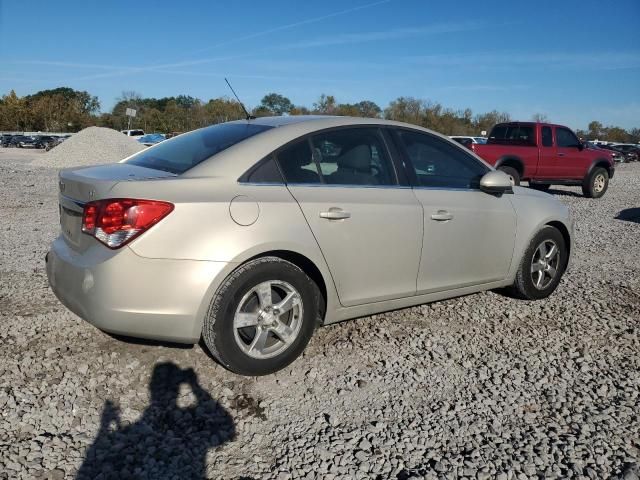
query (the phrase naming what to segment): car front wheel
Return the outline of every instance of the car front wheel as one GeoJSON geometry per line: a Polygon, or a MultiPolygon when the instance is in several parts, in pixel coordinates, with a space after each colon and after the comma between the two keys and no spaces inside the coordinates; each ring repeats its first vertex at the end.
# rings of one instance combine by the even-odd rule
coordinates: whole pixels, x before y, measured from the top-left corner
{"type": "Polygon", "coordinates": [[[530,300],[536,300],[548,297],[557,287],[568,263],[568,249],[563,236],[555,227],[546,226],[537,233],[531,241],[522,259],[511,290],[517,297],[530,300]]]}
{"type": "Polygon", "coordinates": [[[296,359],[308,344],[317,323],[319,298],[315,284],[299,267],[278,257],[262,257],[248,262],[237,269],[226,278],[216,293],[203,326],[203,338],[210,351],[223,366],[236,373],[253,376],[269,374],[284,368],[296,359]]]}

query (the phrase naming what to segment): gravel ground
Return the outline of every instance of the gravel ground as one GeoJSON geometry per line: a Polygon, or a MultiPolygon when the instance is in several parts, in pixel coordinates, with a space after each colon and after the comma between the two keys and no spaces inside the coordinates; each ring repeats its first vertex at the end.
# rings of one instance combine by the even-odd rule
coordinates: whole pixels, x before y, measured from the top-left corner
{"type": "Polygon", "coordinates": [[[39,153],[0,149],[0,345],[0,478],[264,478],[268,479],[421,478],[531,479],[536,478],[637,479],[640,473],[640,164],[621,165],[604,199],[584,199],[577,188],[559,188],[551,191],[572,210],[578,223],[574,263],[554,295],[545,302],[516,301],[488,292],[365,318],[319,329],[303,357],[279,374],[255,379],[234,376],[213,362],[200,345],[191,348],[115,339],[86,324],[60,305],[47,287],[43,259],[49,242],[58,234],[55,169],[36,167],[39,153]]]}

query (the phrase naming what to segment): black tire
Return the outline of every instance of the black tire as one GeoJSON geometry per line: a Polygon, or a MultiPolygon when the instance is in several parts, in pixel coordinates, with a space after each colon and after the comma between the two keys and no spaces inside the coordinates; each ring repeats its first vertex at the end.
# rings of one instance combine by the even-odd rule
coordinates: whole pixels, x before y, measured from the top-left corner
{"type": "Polygon", "coordinates": [[[501,166],[497,168],[506,174],[511,177],[513,185],[515,186],[519,186],[520,184],[520,175],[518,171],[514,168],[509,166],[501,166]]]}
{"type": "MultiPolygon", "coordinates": [[[[518,269],[514,283],[509,290],[512,295],[518,298],[530,300],[537,300],[545,298],[555,291],[566,269],[568,258],[568,250],[563,236],[555,227],[549,226],[545,226],[532,239],[524,254],[518,269]],[[533,281],[533,262],[539,247],[542,243],[547,241],[553,242],[557,247],[559,258],[555,265],[556,271],[555,275],[546,286],[543,282],[538,288],[533,281]]],[[[548,273],[544,272],[544,280],[547,280],[548,273]]]]}
{"type": "Polygon", "coordinates": [[[530,183],[529,186],[531,188],[540,191],[546,192],[550,189],[551,185],[549,184],[534,183],[530,183]]]}
{"type": "Polygon", "coordinates": [[[599,198],[603,196],[608,189],[609,179],[608,171],[604,168],[598,167],[593,170],[585,179],[582,186],[582,190],[585,197],[590,198],[599,198]]]}
{"type": "MultiPolygon", "coordinates": [[[[205,344],[216,359],[229,370],[242,375],[256,376],[270,374],[282,369],[295,360],[302,352],[308,343],[317,325],[319,300],[318,289],[313,281],[297,266],[280,258],[270,256],[252,260],[244,264],[231,273],[222,283],[215,295],[204,322],[202,334],[205,344]],[[286,282],[298,292],[302,308],[301,323],[296,338],[281,352],[271,358],[254,358],[243,350],[234,328],[234,316],[242,301],[252,289],[263,282],[274,281],[286,282]]],[[[258,327],[246,327],[242,332],[249,330],[248,336],[258,335],[258,327]]],[[[270,332],[272,343],[279,340],[275,334],[270,332]]],[[[293,315],[289,321],[293,323],[293,315]]]]}

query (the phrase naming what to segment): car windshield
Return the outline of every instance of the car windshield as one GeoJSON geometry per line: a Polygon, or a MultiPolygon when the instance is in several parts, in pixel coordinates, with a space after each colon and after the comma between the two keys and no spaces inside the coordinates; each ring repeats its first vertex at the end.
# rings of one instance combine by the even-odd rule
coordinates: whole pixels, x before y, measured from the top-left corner
{"type": "Polygon", "coordinates": [[[170,172],[176,174],[181,174],[205,160],[222,151],[250,137],[273,127],[246,123],[226,123],[212,126],[181,135],[169,140],[160,143],[151,149],[143,151],[129,159],[124,163],[170,172]]]}

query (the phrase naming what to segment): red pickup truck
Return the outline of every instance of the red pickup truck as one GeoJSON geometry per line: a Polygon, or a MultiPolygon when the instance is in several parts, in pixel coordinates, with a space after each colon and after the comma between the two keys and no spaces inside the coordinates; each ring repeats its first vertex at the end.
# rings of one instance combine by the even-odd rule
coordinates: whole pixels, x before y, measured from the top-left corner
{"type": "Polygon", "coordinates": [[[585,197],[599,198],[607,191],[609,180],[613,176],[615,168],[612,156],[604,150],[598,150],[586,147],[569,128],[559,125],[530,122],[511,122],[494,125],[486,144],[471,144],[469,148],[487,162],[511,176],[513,183],[517,185],[523,180],[527,180],[530,187],[540,190],[548,190],[551,185],[572,185],[581,186],[585,197]]]}

